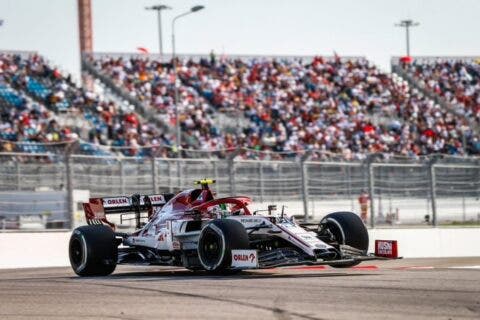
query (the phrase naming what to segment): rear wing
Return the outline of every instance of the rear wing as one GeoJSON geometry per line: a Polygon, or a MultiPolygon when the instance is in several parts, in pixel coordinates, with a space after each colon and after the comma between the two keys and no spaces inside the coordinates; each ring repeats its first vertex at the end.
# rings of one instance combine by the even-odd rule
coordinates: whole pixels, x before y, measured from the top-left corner
{"type": "Polygon", "coordinates": [[[86,219],[88,224],[106,224],[115,229],[115,225],[107,220],[106,215],[110,214],[135,213],[136,227],[140,229],[140,214],[143,212],[148,212],[148,219],[153,213],[154,208],[162,207],[175,195],[171,194],[165,194],[143,195],[136,194],[131,196],[122,196],[98,198],[90,198],[88,203],[83,203],[83,207],[86,219]]]}

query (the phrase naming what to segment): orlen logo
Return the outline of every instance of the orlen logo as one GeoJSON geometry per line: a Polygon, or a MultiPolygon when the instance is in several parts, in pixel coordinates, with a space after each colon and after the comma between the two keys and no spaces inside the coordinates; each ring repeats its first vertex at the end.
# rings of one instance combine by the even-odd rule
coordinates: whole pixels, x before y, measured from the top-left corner
{"type": "Polygon", "coordinates": [[[254,268],[258,267],[258,258],[257,251],[255,250],[232,250],[232,267],[237,268],[254,268]]]}
{"type": "Polygon", "coordinates": [[[164,202],[164,200],[163,196],[159,195],[155,196],[151,196],[149,197],[151,202],[155,203],[159,203],[164,202]]]}
{"type": "Polygon", "coordinates": [[[233,257],[235,261],[249,261],[253,263],[255,259],[255,254],[251,253],[250,255],[244,254],[234,254],[233,257]]]}
{"type": "Polygon", "coordinates": [[[111,205],[128,204],[128,202],[126,198],[118,198],[114,199],[109,199],[107,200],[107,204],[111,205]]]}

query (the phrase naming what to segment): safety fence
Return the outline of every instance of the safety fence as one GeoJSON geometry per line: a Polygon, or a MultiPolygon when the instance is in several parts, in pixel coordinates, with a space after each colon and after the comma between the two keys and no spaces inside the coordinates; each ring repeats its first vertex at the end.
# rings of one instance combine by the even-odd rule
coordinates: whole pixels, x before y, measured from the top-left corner
{"type": "Polygon", "coordinates": [[[76,191],[85,190],[91,197],[140,193],[171,192],[193,187],[193,180],[206,177],[216,179],[215,190],[218,196],[241,195],[251,196],[258,207],[268,204],[285,205],[289,213],[311,220],[316,220],[331,211],[353,211],[359,213],[370,226],[421,224],[435,226],[441,224],[480,224],[480,161],[476,158],[452,158],[399,161],[370,157],[363,161],[311,161],[307,156],[290,160],[242,160],[231,157],[227,159],[212,159],[146,158],[52,154],[0,153],[0,229],[15,225],[22,227],[21,220],[26,216],[41,215],[45,226],[70,228],[80,207],[74,197],[76,191]],[[61,195],[53,200],[45,195],[55,193],[61,195]],[[39,203],[43,200],[52,205],[50,209],[39,203]],[[22,205],[12,206],[16,201],[22,205]]]}

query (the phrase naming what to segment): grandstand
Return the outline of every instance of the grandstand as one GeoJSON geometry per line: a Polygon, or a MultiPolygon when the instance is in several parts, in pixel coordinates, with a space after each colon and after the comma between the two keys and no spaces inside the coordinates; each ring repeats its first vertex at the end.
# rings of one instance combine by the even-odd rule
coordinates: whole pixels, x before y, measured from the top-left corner
{"type": "Polygon", "coordinates": [[[415,58],[411,64],[400,64],[404,71],[417,82],[419,87],[424,88],[434,94],[444,99],[447,104],[449,104],[456,114],[463,116],[475,122],[476,125],[480,124],[480,58],[476,57],[422,57],[415,58]]]}
{"type": "MultiPolygon", "coordinates": [[[[480,153],[478,131],[471,125],[480,121],[479,70],[478,59],[414,59],[413,64],[402,64],[399,74],[383,72],[365,58],[357,57],[217,57],[211,56],[183,56],[175,61],[178,75],[180,120],[183,150],[191,150],[186,156],[221,150],[226,151],[242,148],[263,153],[244,152],[240,154],[247,158],[268,152],[278,158],[310,150],[320,154],[332,154],[348,160],[365,158],[367,154],[378,153],[390,156],[397,155],[413,158],[430,154],[473,155],[480,153]]],[[[108,101],[101,92],[79,87],[42,57],[34,53],[2,53],[0,57],[1,64],[0,97],[2,112],[0,131],[3,151],[43,152],[49,150],[40,143],[80,141],[74,152],[97,155],[121,153],[130,156],[154,156],[176,157],[177,149],[172,128],[175,124],[174,77],[172,61],[163,63],[153,57],[136,55],[97,54],[84,56],[84,62],[91,67],[90,77],[102,76],[94,82],[121,94],[108,101]]]]}
{"type": "Polygon", "coordinates": [[[113,101],[106,100],[103,96],[85,88],[78,87],[71,81],[70,76],[61,74],[59,70],[50,65],[44,58],[34,53],[20,55],[7,53],[0,55],[1,69],[0,90],[0,97],[2,108],[2,118],[0,134],[4,142],[2,148],[7,151],[36,151],[43,152],[48,151],[43,144],[59,143],[79,141],[76,151],[88,154],[101,155],[107,153],[100,147],[109,145],[118,146],[127,140],[134,145],[132,136],[143,138],[149,135],[156,135],[155,127],[143,121],[140,116],[136,114],[132,106],[119,105],[113,101]]]}

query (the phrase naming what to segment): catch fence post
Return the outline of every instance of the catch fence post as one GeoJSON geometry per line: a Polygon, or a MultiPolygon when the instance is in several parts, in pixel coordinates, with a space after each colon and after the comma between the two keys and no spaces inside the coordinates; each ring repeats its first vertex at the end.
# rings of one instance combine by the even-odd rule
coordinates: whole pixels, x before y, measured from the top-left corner
{"type": "Polygon", "coordinates": [[[263,168],[261,160],[259,162],[259,169],[258,167],[259,172],[260,190],[260,202],[263,203],[264,199],[264,183],[263,168]]]}
{"type": "Polygon", "coordinates": [[[182,188],[182,171],[181,173],[182,167],[181,158],[176,158],[177,166],[176,164],[177,172],[177,190],[181,190],[182,188]]]}
{"type": "Polygon", "coordinates": [[[216,187],[217,193],[219,193],[220,187],[219,183],[218,174],[217,161],[213,159],[212,160],[212,167],[214,174],[214,178],[216,182],[216,187]]]}
{"type": "Polygon", "coordinates": [[[230,196],[234,196],[236,192],[235,183],[235,167],[234,169],[235,164],[233,159],[229,159],[228,162],[229,175],[230,191],[230,196]]]}
{"type": "Polygon", "coordinates": [[[121,194],[124,195],[125,195],[125,185],[124,168],[123,159],[119,159],[119,172],[120,182],[121,194]]]}
{"type": "Polygon", "coordinates": [[[167,165],[168,177],[168,185],[169,193],[173,193],[172,178],[171,168],[171,164],[170,160],[166,160],[167,165]]]}
{"type": "Polygon", "coordinates": [[[71,229],[74,227],[75,215],[74,203],[73,198],[73,170],[71,152],[72,145],[70,144],[66,146],[65,153],[65,171],[66,177],[65,175],[66,180],[67,204],[68,211],[67,212],[69,219],[68,228],[71,229]]]}
{"type": "Polygon", "coordinates": [[[236,192],[235,177],[235,162],[234,160],[236,156],[240,154],[242,150],[241,148],[238,148],[230,154],[227,159],[228,159],[228,166],[230,189],[230,196],[235,196],[236,192]]]}
{"type": "Polygon", "coordinates": [[[347,172],[348,193],[348,196],[350,200],[350,205],[352,213],[354,210],[354,198],[352,194],[352,183],[351,178],[352,180],[351,170],[351,166],[347,166],[346,168],[347,172]]]}
{"type": "Polygon", "coordinates": [[[302,188],[302,195],[304,214],[304,222],[308,222],[309,218],[308,209],[309,194],[308,189],[308,169],[306,165],[306,160],[307,162],[311,155],[311,153],[309,150],[307,153],[300,158],[300,165],[302,188]]]}
{"type": "Polygon", "coordinates": [[[21,190],[20,179],[20,165],[18,159],[15,159],[15,171],[16,173],[15,178],[16,190],[19,191],[21,190]]]}
{"type": "Polygon", "coordinates": [[[366,161],[367,161],[368,183],[368,189],[370,201],[370,225],[373,229],[375,226],[375,204],[374,199],[375,195],[374,190],[374,173],[373,158],[370,156],[368,156],[366,161]]]}
{"type": "Polygon", "coordinates": [[[152,182],[153,194],[159,192],[158,187],[158,174],[156,162],[156,158],[153,156],[151,159],[151,164],[152,178],[152,182]]]}
{"type": "Polygon", "coordinates": [[[435,228],[438,224],[437,217],[436,194],[436,181],[435,168],[435,164],[436,160],[434,159],[429,162],[429,170],[430,190],[431,200],[432,220],[432,224],[435,228]]]}

